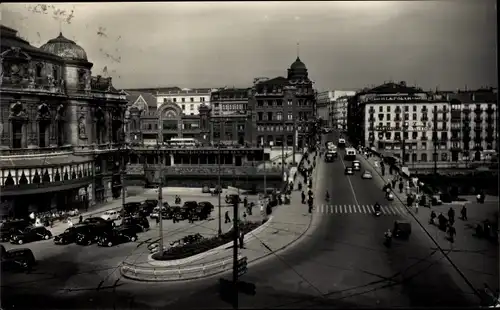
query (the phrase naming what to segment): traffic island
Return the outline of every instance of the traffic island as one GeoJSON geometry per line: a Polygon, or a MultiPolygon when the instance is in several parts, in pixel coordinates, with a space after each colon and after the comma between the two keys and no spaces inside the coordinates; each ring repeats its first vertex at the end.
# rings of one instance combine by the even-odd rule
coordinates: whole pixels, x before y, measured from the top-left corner
{"type": "MultiPolygon", "coordinates": [[[[230,270],[232,267],[232,254],[227,251],[233,247],[232,234],[232,229],[221,237],[208,238],[198,242],[182,247],[171,248],[167,250],[161,255],[157,253],[149,255],[147,261],[142,263],[128,262],[123,262],[120,271],[123,277],[131,280],[149,282],[159,282],[180,281],[198,279],[210,276],[230,270]]],[[[242,223],[241,229],[245,232],[244,243],[250,242],[257,236],[265,231],[272,221],[272,215],[266,222],[250,222],[242,223]]]]}

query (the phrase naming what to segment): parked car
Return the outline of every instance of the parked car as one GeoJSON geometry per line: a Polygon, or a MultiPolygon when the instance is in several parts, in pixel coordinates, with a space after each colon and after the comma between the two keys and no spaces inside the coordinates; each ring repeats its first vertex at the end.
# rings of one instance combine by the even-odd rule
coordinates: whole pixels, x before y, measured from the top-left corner
{"type": "Polygon", "coordinates": [[[11,243],[20,245],[25,243],[37,241],[42,240],[47,240],[51,238],[53,234],[49,230],[44,227],[28,227],[23,230],[20,230],[12,234],[10,241],[11,243]]]}
{"type": "Polygon", "coordinates": [[[64,245],[72,243],[74,243],[79,233],[83,233],[89,231],[91,228],[89,224],[85,224],[83,223],[81,224],[76,224],[75,226],[68,228],[62,233],[54,237],[54,243],[57,244],[64,245]]]}
{"type": "Polygon", "coordinates": [[[116,210],[109,210],[105,212],[101,216],[101,218],[107,221],[112,221],[120,219],[121,217],[120,211],[116,210]]]}
{"type": "Polygon", "coordinates": [[[221,195],[223,191],[221,187],[217,186],[212,190],[211,191],[211,195],[214,196],[218,195],[220,193],[221,195]]]}
{"type": "Polygon", "coordinates": [[[34,255],[31,249],[25,248],[19,248],[8,250],[6,250],[4,246],[0,244],[0,266],[3,271],[10,270],[30,270],[36,263],[34,255]]]}
{"type": "Polygon", "coordinates": [[[144,232],[148,230],[149,230],[150,226],[148,219],[145,217],[139,216],[135,216],[137,217],[130,217],[124,218],[122,223],[122,227],[129,227],[133,228],[136,233],[140,232],[144,232]]]}
{"type": "Polygon", "coordinates": [[[8,221],[1,224],[0,229],[0,237],[2,242],[10,241],[12,233],[21,230],[23,230],[28,227],[32,226],[32,224],[27,220],[11,220],[13,221],[8,221]]]}
{"type": "Polygon", "coordinates": [[[371,171],[365,170],[362,175],[362,179],[372,179],[373,177],[371,171]]]}
{"type": "Polygon", "coordinates": [[[230,194],[225,196],[225,202],[228,204],[234,203],[232,202],[235,201],[235,200],[241,203],[242,201],[239,195],[235,194],[230,194]]]}
{"type": "Polygon", "coordinates": [[[92,218],[88,218],[83,221],[84,224],[89,224],[105,226],[111,226],[110,222],[100,217],[90,217],[92,218]]]}
{"type": "MultiPolygon", "coordinates": [[[[165,205],[161,208],[162,212],[162,218],[167,219],[168,219],[170,206],[163,204],[165,205]]],[[[151,220],[152,219],[155,219],[159,217],[159,213],[160,209],[159,207],[155,207],[150,215],[151,220]]]]}
{"type": "Polygon", "coordinates": [[[148,199],[143,202],[142,205],[139,210],[139,215],[144,216],[150,216],[154,209],[155,208],[158,206],[158,200],[154,199],[148,199]]]}
{"type": "Polygon", "coordinates": [[[106,232],[98,236],[97,244],[100,246],[104,246],[111,247],[118,244],[123,243],[130,242],[134,242],[138,239],[137,235],[133,229],[125,227],[121,228],[115,229],[106,232]]]}
{"type": "Polygon", "coordinates": [[[96,238],[106,232],[113,230],[113,227],[110,225],[102,225],[96,224],[98,225],[89,225],[89,230],[79,231],[76,237],[75,243],[79,245],[90,245],[98,240],[96,238]]]}
{"type": "Polygon", "coordinates": [[[123,208],[121,216],[125,217],[126,216],[131,216],[139,212],[140,208],[141,208],[142,204],[141,202],[127,202],[123,207],[123,208]]]}
{"type": "Polygon", "coordinates": [[[206,185],[205,184],[202,188],[202,193],[211,193],[211,191],[210,186],[206,185]]]}
{"type": "Polygon", "coordinates": [[[198,206],[200,206],[204,208],[208,208],[210,211],[211,213],[214,209],[214,205],[212,203],[205,201],[203,201],[198,203],[198,206]]]}
{"type": "Polygon", "coordinates": [[[352,167],[346,167],[345,170],[345,175],[353,175],[354,173],[354,171],[352,167]]]}

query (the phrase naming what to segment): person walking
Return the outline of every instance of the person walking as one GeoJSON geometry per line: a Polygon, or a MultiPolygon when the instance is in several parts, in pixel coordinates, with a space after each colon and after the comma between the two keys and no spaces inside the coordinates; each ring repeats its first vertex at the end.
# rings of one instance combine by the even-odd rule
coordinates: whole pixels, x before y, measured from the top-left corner
{"type": "Polygon", "coordinates": [[[229,211],[226,211],[225,214],[225,223],[231,223],[231,220],[229,215],[229,211]]]}
{"type": "Polygon", "coordinates": [[[82,223],[83,221],[83,215],[80,215],[79,218],[79,223],[82,223]]]}
{"type": "Polygon", "coordinates": [[[465,204],[463,204],[461,211],[461,218],[463,221],[467,221],[467,209],[465,204]]]}
{"type": "Polygon", "coordinates": [[[403,193],[404,184],[403,184],[402,180],[400,180],[399,185],[399,189],[400,193],[403,193]]]}
{"type": "Polygon", "coordinates": [[[238,237],[239,241],[239,245],[240,249],[244,249],[245,248],[244,245],[244,235],[245,235],[241,230],[238,237]]]}
{"type": "Polygon", "coordinates": [[[448,219],[450,223],[450,225],[453,225],[455,216],[455,212],[453,208],[451,207],[450,206],[448,213],[448,219]]]}
{"type": "Polygon", "coordinates": [[[456,234],[456,230],[453,225],[451,222],[448,228],[448,233],[450,242],[454,243],[454,238],[456,234]]]}

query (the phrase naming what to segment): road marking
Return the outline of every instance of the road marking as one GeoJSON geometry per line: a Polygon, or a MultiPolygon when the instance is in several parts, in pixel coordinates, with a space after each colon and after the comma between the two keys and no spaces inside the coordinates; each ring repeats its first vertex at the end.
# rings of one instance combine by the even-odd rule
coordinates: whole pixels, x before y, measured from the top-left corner
{"type": "Polygon", "coordinates": [[[385,211],[383,206],[380,207],[382,208],[380,208],[382,213],[385,214],[386,214],[386,211],[385,211]]]}
{"type": "Polygon", "coordinates": [[[347,213],[348,211],[347,212],[348,206],[346,205],[344,205],[344,208],[343,213],[347,213]]]}
{"type": "Polygon", "coordinates": [[[333,205],[330,205],[329,208],[329,212],[332,213],[333,213],[333,205]]]}
{"type": "Polygon", "coordinates": [[[366,208],[367,206],[368,213],[373,213],[373,209],[371,205],[367,205],[366,208]]]}
{"type": "MultiPolygon", "coordinates": [[[[359,205],[359,203],[356,196],[352,183],[353,182],[351,182],[349,177],[347,177],[348,182],[350,186],[353,196],[354,199],[357,205],[359,205]]],[[[341,160],[342,164],[344,168],[345,171],[346,166],[343,160],[342,156],[339,156],[341,160]]]]}
{"type": "Polygon", "coordinates": [[[386,207],[389,209],[390,213],[395,215],[396,213],[392,207],[392,205],[391,207],[390,205],[386,207]]]}
{"type": "Polygon", "coordinates": [[[338,207],[339,206],[335,205],[335,213],[338,213],[338,207]]]}
{"type": "Polygon", "coordinates": [[[349,213],[352,213],[351,205],[349,205],[349,213]]]}
{"type": "Polygon", "coordinates": [[[362,206],[363,212],[364,213],[365,213],[366,215],[367,211],[364,205],[362,206]]]}

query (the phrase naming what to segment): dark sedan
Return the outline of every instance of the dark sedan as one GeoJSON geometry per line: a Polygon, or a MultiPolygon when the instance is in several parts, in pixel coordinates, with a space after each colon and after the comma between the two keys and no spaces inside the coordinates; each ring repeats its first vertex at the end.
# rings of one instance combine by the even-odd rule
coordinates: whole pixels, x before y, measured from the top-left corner
{"type": "Polygon", "coordinates": [[[129,242],[135,242],[138,238],[136,233],[130,228],[124,227],[109,231],[98,236],[98,240],[97,242],[99,246],[104,246],[111,247],[118,244],[129,242]]]}
{"type": "Polygon", "coordinates": [[[127,227],[133,229],[136,233],[143,232],[149,230],[150,226],[148,219],[145,217],[127,217],[129,218],[124,218],[123,221],[122,225],[119,227],[127,227]]]}
{"type": "Polygon", "coordinates": [[[88,224],[78,224],[73,227],[66,229],[63,233],[58,235],[54,237],[54,243],[57,244],[64,245],[76,242],[77,237],[79,233],[89,233],[89,232],[91,228],[88,224]]]}
{"type": "Polygon", "coordinates": [[[110,225],[89,225],[90,229],[83,231],[79,232],[77,235],[75,243],[79,245],[89,245],[97,241],[98,236],[99,236],[106,232],[113,230],[112,226],[110,225]]]}
{"type": "Polygon", "coordinates": [[[23,230],[12,234],[10,242],[14,244],[18,244],[20,245],[24,243],[32,242],[42,240],[47,240],[52,237],[52,233],[44,227],[28,227],[23,230]]]}

